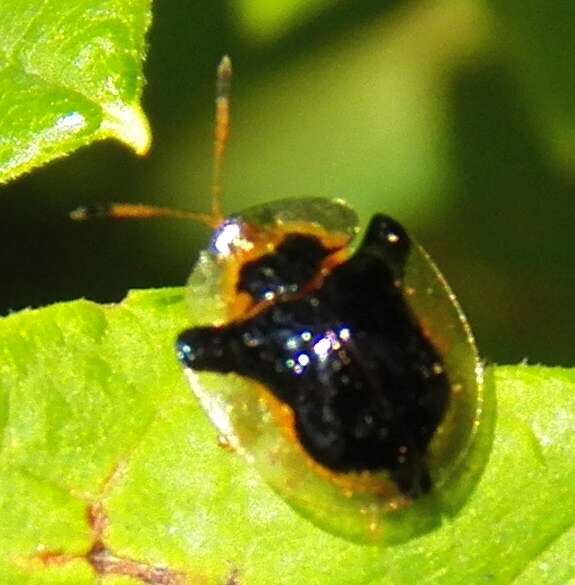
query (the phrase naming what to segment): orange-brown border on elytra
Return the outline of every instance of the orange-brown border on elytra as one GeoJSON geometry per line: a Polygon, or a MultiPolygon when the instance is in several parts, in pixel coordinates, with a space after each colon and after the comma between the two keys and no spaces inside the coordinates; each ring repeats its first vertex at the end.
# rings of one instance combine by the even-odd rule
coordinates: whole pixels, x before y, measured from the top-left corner
{"type": "Polygon", "coordinates": [[[287,235],[298,234],[307,235],[317,238],[329,252],[328,256],[323,261],[317,275],[294,298],[319,288],[325,278],[334,267],[342,263],[350,256],[346,246],[350,239],[349,235],[329,232],[323,227],[307,222],[291,222],[284,224],[262,228],[246,223],[241,226],[242,232],[240,238],[250,243],[249,249],[236,248],[230,258],[224,261],[221,283],[222,289],[222,297],[227,307],[227,316],[230,321],[243,320],[257,314],[269,305],[266,301],[255,303],[247,293],[238,292],[237,288],[240,272],[245,265],[273,252],[284,240],[287,235]]]}
{"type": "Polygon", "coordinates": [[[315,473],[339,488],[345,497],[351,497],[355,494],[369,494],[382,499],[393,511],[408,507],[413,503],[410,499],[401,494],[394,482],[385,476],[384,472],[377,474],[370,472],[358,472],[340,473],[333,471],[317,462],[306,452],[300,442],[295,429],[295,419],[293,411],[290,407],[277,398],[261,384],[250,380],[255,390],[270,412],[274,421],[285,439],[296,448],[308,467],[315,473]]]}

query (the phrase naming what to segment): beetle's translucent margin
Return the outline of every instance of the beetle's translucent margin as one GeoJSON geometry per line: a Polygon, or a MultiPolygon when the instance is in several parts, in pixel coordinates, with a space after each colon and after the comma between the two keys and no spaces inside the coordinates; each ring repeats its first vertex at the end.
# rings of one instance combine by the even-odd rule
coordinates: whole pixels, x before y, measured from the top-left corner
{"type": "Polygon", "coordinates": [[[440,270],[425,249],[416,241],[412,240],[413,250],[424,260],[426,268],[431,270],[434,276],[449,300],[464,334],[467,347],[473,354],[473,369],[476,397],[476,406],[472,417],[473,425],[466,443],[449,466],[449,475],[437,483],[435,493],[438,503],[438,509],[442,515],[452,516],[456,514],[470,497],[481,477],[490,455],[494,434],[496,418],[496,399],[493,378],[485,376],[484,369],[470,325],[454,293],[440,270]]]}

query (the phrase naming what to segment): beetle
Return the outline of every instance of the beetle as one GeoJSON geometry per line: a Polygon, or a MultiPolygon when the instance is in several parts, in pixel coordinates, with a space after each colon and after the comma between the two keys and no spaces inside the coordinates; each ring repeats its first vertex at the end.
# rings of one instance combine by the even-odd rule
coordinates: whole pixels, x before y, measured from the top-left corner
{"type": "Polygon", "coordinates": [[[232,63],[224,56],[217,74],[214,181],[211,214],[176,211],[143,205],[115,204],[103,209],[74,211],[75,220],[90,217],[185,217],[208,225],[213,231],[208,248],[201,253],[187,286],[192,326],[178,335],[175,349],[194,394],[227,444],[255,465],[264,479],[296,509],[331,531],[361,542],[395,543],[429,530],[462,505],[482,472],[492,431],[493,397],[483,383],[483,372],[469,325],[447,283],[425,251],[395,219],[380,213],[374,214],[355,250],[352,243],[360,229],[357,215],[345,201],[318,197],[278,200],[224,217],[220,209],[222,160],[229,133],[229,89],[232,63]]]}

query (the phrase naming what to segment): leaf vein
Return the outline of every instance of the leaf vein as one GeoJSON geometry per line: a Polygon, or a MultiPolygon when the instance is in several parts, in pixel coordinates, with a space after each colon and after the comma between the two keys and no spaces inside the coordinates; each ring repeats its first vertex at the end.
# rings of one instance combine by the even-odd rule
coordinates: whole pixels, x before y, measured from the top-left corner
{"type": "Polygon", "coordinates": [[[529,566],[536,562],[539,557],[540,557],[552,547],[554,543],[561,539],[562,536],[573,527],[573,523],[575,519],[575,515],[567,520],[565,524],[560,526],[555,533],[550,535],[549,538],[544,541],[534,555],[527,559],[523,565],[518,567],[517,571],[511,575],[511,582],[515,581],[518,577],[521,577],[529,566]]]}

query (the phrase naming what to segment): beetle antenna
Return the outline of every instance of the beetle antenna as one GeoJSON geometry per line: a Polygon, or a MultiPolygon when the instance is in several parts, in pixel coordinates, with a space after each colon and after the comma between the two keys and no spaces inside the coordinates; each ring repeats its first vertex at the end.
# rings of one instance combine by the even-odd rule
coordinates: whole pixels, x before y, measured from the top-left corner
{"type": "Polygon", "coordinates": [[[216,86],[215,109],[214,150],[212,196],[212,216],[221,222],[222,217],[221,204],[221,198],[223,189],[222,174],[225,151],[230,132],[230,92],[232,72],[232,66],[231,61],[228,55],[224,55],[220,62],[217,71],[216,86]]]}
{"type": "Polygon", "coordinates": [[[189,211],[166,208],[143,204],[119,203],[111,203],[111,204],[80,207],[69,213],[70,218],[76,221],[87,221],[97,219],[117,219],[121,220],[165,218],[191,220],[208,226],[214,229],[220,225],[220,220],[210,214],[198,213],[189,211]]]}
{"type": "Polygon", "coordinates": [[[221,225],[223,218],[221,206],[222,184],[222,174],[225,151],[229,137],[230,119],[230,90],[232,71],[231,59],[225,54],[220,62],[217,70],[215,106],[214,151],[212,196],[211,214],[166,208],[143,204],[134,204],[121,202],[94,206],[80,207],[70,212],[70,218],[76,221],[86,221],[96,219],[137,219],[166,218],[191,220],[208,226],[214,229],[221,225]]]}

